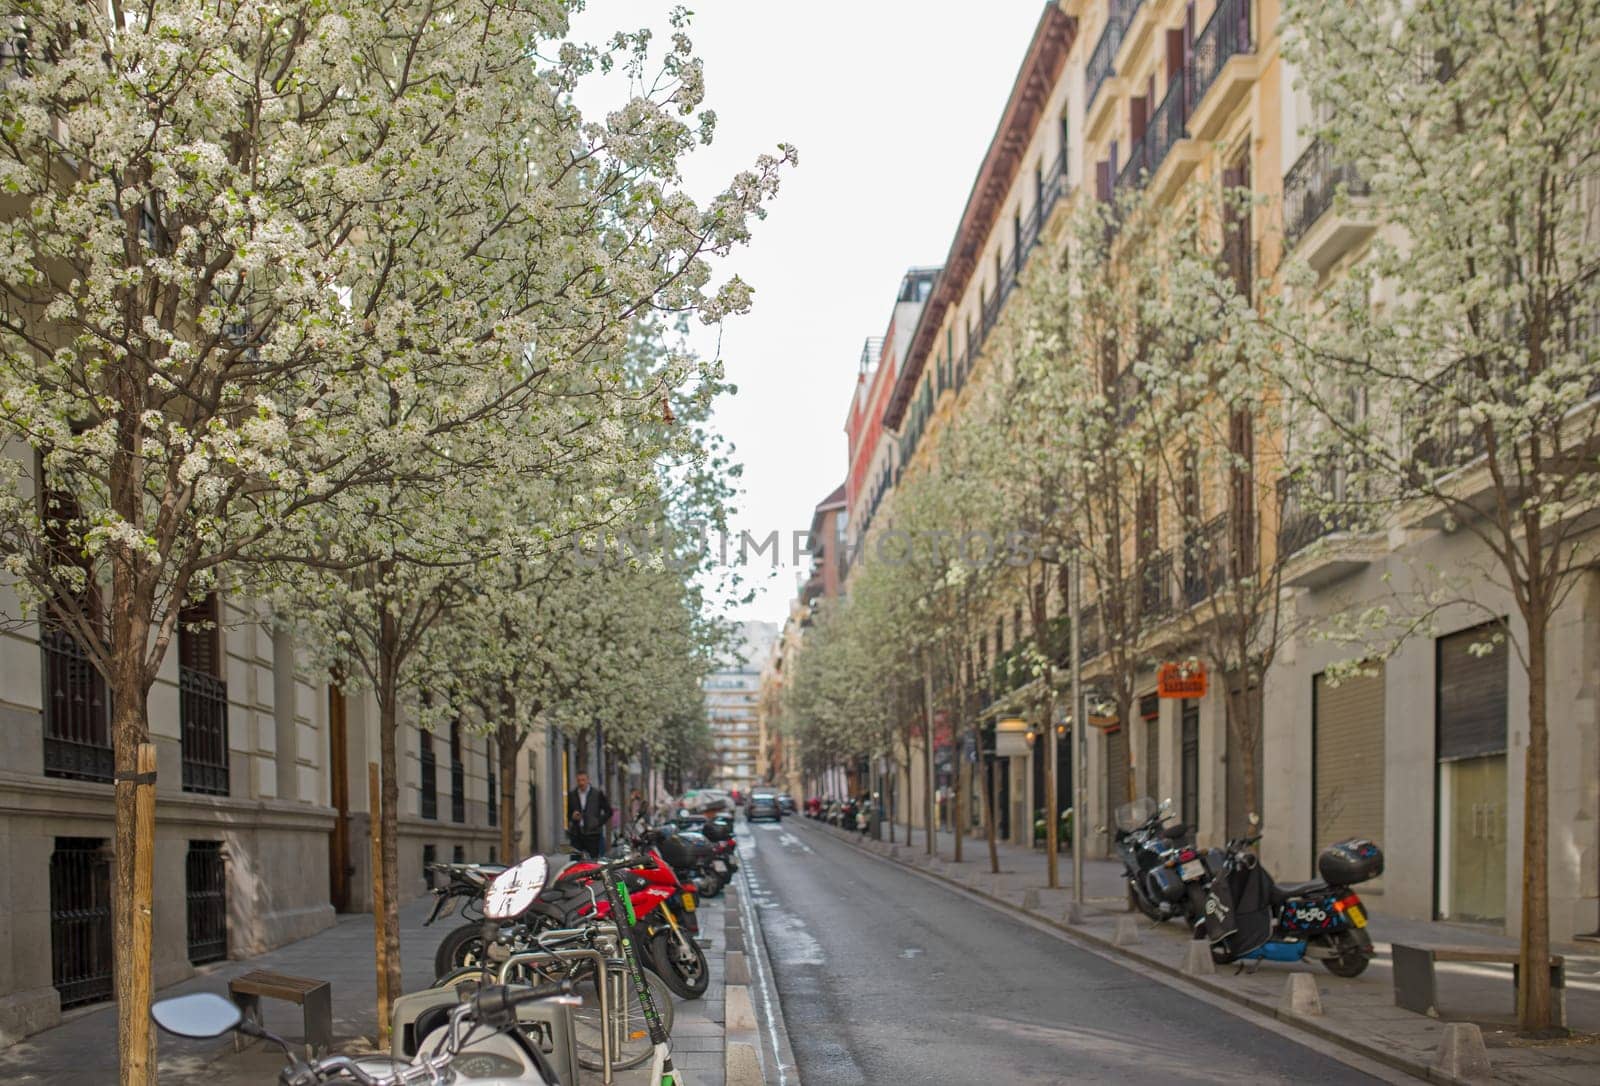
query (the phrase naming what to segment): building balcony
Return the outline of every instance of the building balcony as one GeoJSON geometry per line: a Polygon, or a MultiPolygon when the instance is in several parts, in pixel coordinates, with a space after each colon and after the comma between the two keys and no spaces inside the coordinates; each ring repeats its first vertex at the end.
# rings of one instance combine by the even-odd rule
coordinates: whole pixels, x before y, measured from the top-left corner
{"type": "Polygon", "coordinates": [[[1136,575],[1137,583],[1137,597],[1140,623],[1146,625],[1157,622],[1171,615],[1174,609],[1174,585],[1172,556],[1164,551],[1141,559],[1136,575]]]}
{"type": "Polygon", "coordinates": [[[1283,583],[1295,587],[1318,588],[1359,572],[1379,556],[1372,550],[1377,544],[1357,532],[1359,522],[1342,468],[1329,464],[1302,478],[1285,476],[1278,481],[1279,521],[1277,540],[1279,560],[1284,563],[1283,583]]]}
{"type": "Polygon", "coordinates": [[[1187,534],[1184,543],[1184,557],[1182,583],[1184,605],[1191,608],[1202,603],[1227,584],[1229,565],[1229,517],[1222,513],[1187,534]]]}
{"type": "Polygon", "coordinates": [[[1212,141],[1218,138],[1226,121],[1260,75],[1261,59],[1255,48],[1256,42],[1252,24],[1253,14],[1251,0],[1219,0],[1213,15],[1196,38],[1189,76],[1191,80],[1189,130],[1190,136],[1202,141],[1212,141]]]}
{"type": "Polygon", "coordinates": [[[1336,160],[1331,147],[1319,139],[1312,142],[1283,178],[1283,214],[1286,251],[1297,253],[1320,274],[1325,273],[1337,260],[1372,234],[1375,224],[1368,212],[1368,186],[1352,167],[1336,160]]]}
{"type": "Polygon", "coordinates": [[[1187,128],[1190,109],[1190,77],[1180,68],[1169,82],[1165,96],[1149,119],[1143,142],[1149,147],[1146,157],[1150,175],[1147,183],[1151,200],[1158,203],[1166,201],[1184,184],[1203,156],[1204,148],[1199,141],[1189,138],[1187,128]]]}
{"type": "Polygon", "coordinates": [[[1124,28],[1122,39],[1113,55],[1113,69],[1119,72],[1131,69],[1134,61],[1147,46],[1155,28],[1155,11],[1160,5],[1153,0],[1111,0],[1111,8],[1117,13],[1124,28]]]}
{"type": "Polygon", "coordinates": [[[1085,75],[1087,132],[1091,139],[1096,139],[1104,123],[1113,112],[1112,105],[1118,98],[1120,87],[1113,84],[1116,75],[1115,60],[1126,31],[1126,25],[1122,20],[1118,4],[1114,2],[1110,4],[1107,21],[1090,56],[1085,75]]]}

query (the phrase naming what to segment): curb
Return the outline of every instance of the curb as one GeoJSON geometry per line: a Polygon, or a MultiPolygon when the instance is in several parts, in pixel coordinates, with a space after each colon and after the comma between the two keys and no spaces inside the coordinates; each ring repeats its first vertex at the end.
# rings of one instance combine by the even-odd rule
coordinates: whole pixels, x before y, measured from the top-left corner
{"type": "Polygon", "coordinates": [[[913,862],[879,851],[826,824],[818,824],[831,836],[861,853],[912,872],[970,896],[985,905],[1047,927],[1077,943],[1108,957],[1127,961],[1159,973],[1164,982],[1177,989],[1196,988],[1323,1041],[1332,1042],[1363,1057],[1422,1080],[1454,1086],[1471,1086],[1484,1080],[1467,1080],[1400,1056],[1390,1050],[1356,1039],[1298,1015],[1281,1011],[1277,1004],[1240,993],[1225,985],[1187,974],[1164,962],[1134,954],[1113,942],[993,895],[989,882],[977,878],[970,884],[928,870],[913,862]]]}
{"type": "Polygon", "coordinates": [[[801,1079],[790,1041],[760,920],[751,902],[751,892],[746,864],[742,864],[735,877],[732,915],[738,918],[743,946],[733,953],[741,953],[737,966],[746,976],[745,988],[749,997],[755,1025],[753,1044],[728,1037],[725,1061],[728,1086],[743,1086],[747,1083],[762,1083],[766,1086],[800,1086],[801,1079]],[[760,1077],[750,1078],[752,1064],[759,1064],[760,1077]]]}

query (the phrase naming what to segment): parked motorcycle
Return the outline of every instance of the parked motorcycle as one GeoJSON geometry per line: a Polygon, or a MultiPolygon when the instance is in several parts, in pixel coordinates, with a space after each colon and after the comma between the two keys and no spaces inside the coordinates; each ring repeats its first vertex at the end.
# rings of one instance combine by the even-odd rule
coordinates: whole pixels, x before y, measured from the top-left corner
{"type": "Polygon", "coordinates": [[[1318,857],[1319,880],[1296,884],[1278,884],[1268,874],[1251,848],[1261,839],[1260,833],[1228,842],[1219,870],[1210,881],[1204,905],[1204,936],[1210,941],[1212,958],[1219,964],[1247,960],[1292,961],[1313,958],[1338,977],[1356,977],[1368,967],[1374,952],[1364,905],[1351,887],[1382,874],[1384,862],[1380,847],[1370,840],[1350,839],[1326,847],[1318,857]]]}
{"type": "Polygon", "coordinates": [[[1184,824],[1164,825],[1171,812],[1170,801],[1157,804],[1147,796],[1120,806],[1115,813],[1114,848],[1122,862],[1130,898],[1137,909],[1156,923],[1181,915],[1196,923],[1204,915],[1205,889],[1212,873],[1206,856],[1188,842],[1192,830],[1184,824]]]}
{"type": "MultiPolygon", "coordinates": [[[[671,847],[666,838],[639,842],[646,847],[637,864],[618,875],[629,895],[634,935],[642,949],[645,962],[673,991],[687,999],[703,995],[709,983],[709,966],[695,937],[699,927],[693,916],[697,905],[695,888],[680,881],[661,851],[671,847]]],[[[610,912],[605,896],[592,893],[592,885],[607,865],[586,859],[554,867],[544,890],[502,926],[500,941],[513,951],[529,947],[540,932],[571,927],[589,918],[606,919],[610,912]]],[[[435,954],[435,978],[481,963],[486,952],[482,924],[466,923],[446,934],[435,954]]]]}

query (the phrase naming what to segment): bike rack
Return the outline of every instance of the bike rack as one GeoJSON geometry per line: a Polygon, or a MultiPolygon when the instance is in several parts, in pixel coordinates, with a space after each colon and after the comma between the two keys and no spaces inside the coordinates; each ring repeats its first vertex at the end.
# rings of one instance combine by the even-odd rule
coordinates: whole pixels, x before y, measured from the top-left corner
{"type": "MultiPolygon", "coordinates": [[[[613,1079],[611,1043],[611,1024],[609,989],[610,958],[599,949],[578,948],[565,950],[519,952],[511,955],[500,964],[497,977],[498,983],[506,984],[513,967],[519,964],[554,963],[585,959],[592,960],[596,966],[596,983],[601,1019],[601,1044],[602,1082],[607,1086],[611,1086],[613,1079]]],[[[602,935],[598,941],[608,938],[602,935]]]]}

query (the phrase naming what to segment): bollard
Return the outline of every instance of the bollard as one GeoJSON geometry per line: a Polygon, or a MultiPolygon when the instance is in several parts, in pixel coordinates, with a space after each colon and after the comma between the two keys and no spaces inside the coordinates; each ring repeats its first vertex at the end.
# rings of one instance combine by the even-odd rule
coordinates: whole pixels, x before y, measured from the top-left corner
{"type": "Polygon", "coordinates": [[[1181,968],[1183,974],[1193,976],[1211,975],[1215,973],[1215,963],[1211,955],[1210,945],[1203,941],[1189,941],[1181,968]]]}
{"type": "Polygon", "coordinates": [[[1492,1071],[1479,1027],[1471,1023],[1452,1022],[1445,1025],[1434,1063],[1434,1069],[1456,1078],[1467,1079],[1489,1076],[1492,1071]]]}
{"type": "Polygon", "coordinates": [[[742,1042],[731,1042],[727,1044],[725,1055],[725,1086],[762,1086],[764,1080],[755,1046],[742,1042]]]}
{"type": "Polygon", "coordinates": [[[725,953],[724,980],[727,985],[750,985],[750,974],[748,965],[745,955],[742,951],[729,951],[725,953]]]}
{"type": "Polygon", "coordinates": [[[1068,925],[1082,925],[1085,921],[1085,910],[1075,900],[1068,903],[1063,913],[1061,923],[1068,925]]]}
{"type": "Polygon", "coordinates": [[[1130,916],[1118,916],[1117,919],[1112,941],[1113,946],[1122,947],[1137,944],[1140,940],[1137,918],[1130,916]]]}
{"type": "Polygon", "coordinates": [[[1022,908],[1030,910],[1037,910],[1040,906],[1040,894],[1038,889],[1034,888],[1028,888],[1024,890],[1022,904],[1022,908]]]}
{"type": "Polygon", "coordinates": [[[1279,1014],[1288,1014],[1300,1016],[1319,1016],[1323,1013],[1318,989],[1315,979],[1311,974],[1303,972],[1293,972],[1287,976],[1285,986],[1278,1005],[1279,1014]]]}
{"type": "Polygon", "coordinates": [[[730,984],[725,987],[725,1028],[727,1032],[750,1031],[756,1030],[757,1024],[748,986],[730,984]]]}

